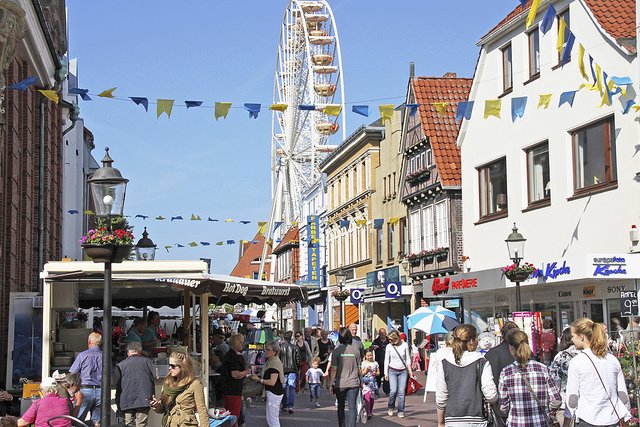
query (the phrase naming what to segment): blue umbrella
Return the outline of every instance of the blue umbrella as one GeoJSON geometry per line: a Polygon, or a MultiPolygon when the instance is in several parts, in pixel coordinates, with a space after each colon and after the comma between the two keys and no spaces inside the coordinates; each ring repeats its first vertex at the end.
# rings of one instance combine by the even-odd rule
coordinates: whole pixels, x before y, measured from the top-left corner
{"type": "Polygon", "coordinates": [[[445,333],[452,329],[459,324],[455,318],[455,313],[440,306],[429,306],[420,308],[407,317],[407,326],[412,329],[417,329],[429,334],[445,333]]]}

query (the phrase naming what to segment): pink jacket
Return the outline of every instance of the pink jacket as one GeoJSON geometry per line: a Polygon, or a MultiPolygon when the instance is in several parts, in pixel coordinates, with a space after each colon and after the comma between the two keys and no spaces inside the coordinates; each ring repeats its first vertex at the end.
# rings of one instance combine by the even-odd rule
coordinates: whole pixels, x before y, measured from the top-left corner
{"type": "MultiPolygon", "coordinates": [[[[48,427],[47,421],[56,416],[63,415],[70,415],[69,400],[51,393],[40,399],[33,402],[33,403],[21,418],[23,420],[36,426],[34,427],[48,427]]],[[[58,419],[52,422],[52,425],[56,427],[71,427],[71,422],[66,419],[58,419]]]]}

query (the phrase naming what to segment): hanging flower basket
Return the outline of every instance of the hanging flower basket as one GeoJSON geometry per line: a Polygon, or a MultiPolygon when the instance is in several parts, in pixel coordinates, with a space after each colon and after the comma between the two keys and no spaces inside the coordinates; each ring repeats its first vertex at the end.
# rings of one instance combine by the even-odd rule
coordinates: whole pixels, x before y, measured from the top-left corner
{"type": "Polygon", "coordinates": [[[122,245],[106,244],[102,245],[98,244],[83,244],[82,246],[84,249],[87,256],[92,259],[94,263],[104,263],[108,262],[115,263],[120,263],[130,255],[133,245],[122,245]]]}
{"type": "Polygon", "coordinates": [[[345,301],[350,295],[350,291],[346,290],[341,290],[343,291],[337,290],[333,292],[332,295],[336,300],[341,301],[345,301]]]}
{"type": "Polygon", "coordinates": [[[524,264],[519,266],[515,264],[510,265],[502,268],[503,275],[509,280],[513,282],[522,282],[528,279],[536,270],[533,264],[525,262],[524,264]]]}

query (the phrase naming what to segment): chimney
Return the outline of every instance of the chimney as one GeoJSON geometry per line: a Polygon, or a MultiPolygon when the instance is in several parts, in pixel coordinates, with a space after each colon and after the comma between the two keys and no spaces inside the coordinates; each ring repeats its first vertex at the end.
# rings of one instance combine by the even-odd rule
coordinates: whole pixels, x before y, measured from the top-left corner
{"type": "Polygon", "coordinates": [[[410,62],[409,66],[410,72],[410,78],[413,78],[415,75],[415,66],[414,62],[410,62]]]}
{"type": "Polygon", "coordinates": [[[457,76],[458,75],[454,72],[448,72],[443,75],[443,78],[456,78],[457,76]]]}

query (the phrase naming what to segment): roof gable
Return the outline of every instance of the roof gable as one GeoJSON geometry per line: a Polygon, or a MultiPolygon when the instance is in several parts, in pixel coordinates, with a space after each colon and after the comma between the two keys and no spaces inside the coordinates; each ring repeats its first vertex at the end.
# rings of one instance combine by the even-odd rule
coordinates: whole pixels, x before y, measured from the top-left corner
{"type": "MultiPolygon", "coordinates": [[[[262,253],[265,242],[265,237],[259,233],[252,239],[257,243],[248,242],[244,243],[244,250],[242,255],[233,269],[230,275],[232,276],[248,278],[253,278],[253,272],[259,272],[259,264],[254,264],[252,263],[254,259],[259,259],[262,257],[262,253]]],[[[267,258],[264,270],[267,275],[269,275],[270,265],[267,258]]],[[[267,257],[271,254],[271,246],[268,244],[267,251],[267,257]]]]}
{"type": "Polygon", "coordinates": [[[285,248],[290,245],[299,245],[299,237],[298,226],[296,225],[292,227],[286,232],[281,241],[278,245],[273,251],[274,255],[284,251],[285,248]]]}
{"type": "Polygon", "coordinates": [[[411,85],[416,101],[419,105],[420,119],[424,135],[428,138],[433,154],[433,158],[439,173],[441,183],[445,186],[461,186],[461,164],[460,151],[456,144],[460,124],[455,121],[457,103],[461,101],[467,101],[472,82],[472,78],[458,78],[452,75],[443,77],[416,77],[411,80],[411,85]],[[435,102],[448,102],[444,115],[438,113],[432,103],[435,102]]]}

